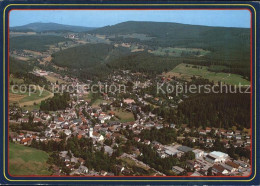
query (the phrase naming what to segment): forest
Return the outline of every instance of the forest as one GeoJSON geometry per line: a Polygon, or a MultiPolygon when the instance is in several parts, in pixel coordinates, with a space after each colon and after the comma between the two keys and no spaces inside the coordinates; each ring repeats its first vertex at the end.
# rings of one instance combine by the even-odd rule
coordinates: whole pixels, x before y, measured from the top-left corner
{"type": "MultiPolygon", "coordinates": [[[[199,48],[212,52],[208,55],[200,57],[211,63],[223,64],[230,67],[229,72],[247,76],[250,72],[250,29],[246,28],[236,28],[214,27],[190,25],[174,23],[152,22],[143,22],[129,21],[113,25],[95,29],[87,32],[92,34],[117,35],[121,34],[127,36],[127,34],[145,34],[152,39],[142,40],[135,38],[129,38],[130,42],[138,43],[144,45],[155,48],[160,47],[169,47],[192,48],[199,48]]],[[[118,42],[120,38],[127,42],[125,37],[117,37],[111,40],[118,42]]],[[[198,65],[202,65],[200,62],[198,65]]]]}
{"type": "Polygon", "coordinates": [[[69,93],[66,92],[64,93],[60,95],[61,94],[56,94],[55,92],[54,97],[48,99],[41,102],[40,106],[40,110],[45,111],[54,111],[67,109],[65,108],[69,106],[69,105],[68,101],[70,100],[70,96],[69,93]]]}
{"type": "Polygon", "coordinates": [[[52,45],[57,43],[66,41],[70,41],[70,39],[59,36],[49,35],[33,35],[29,36],[23,36],[11,37],[10,40],[10,50],[29,50],[43,52],[48,50],[49,48],[48,44],[49,45],[52,45]]]}
{"type": "Polygon", "coordinates": [[[189,125],[191,127],[212,127],[228,129],[235,125],[240,131],[244,128],[250,128],[250,94],[242,93],[226,93],[220,94],[200,94],[188,98],[183,102],[178,105],[177,111],[174,109],[158,108],[154,109],[153,113],[157,113],[163,117],[169,122],[180,124],[184,123],[189,125]]]}

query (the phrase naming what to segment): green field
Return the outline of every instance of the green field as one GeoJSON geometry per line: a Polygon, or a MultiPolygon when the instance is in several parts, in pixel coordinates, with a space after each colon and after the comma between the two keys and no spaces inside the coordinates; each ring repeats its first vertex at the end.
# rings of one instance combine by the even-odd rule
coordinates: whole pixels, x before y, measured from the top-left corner
{"type": "Polygon", "coordinates": [[[194,66],[189,64],[184,64],[182,63],[177,66],[172,70],[164,75],[169,76],[176,76],[183,79],[190,80],[190,78],[194,76],[203,78],[208,79],[211,81],[217,82],[220,81],[227,84],[234,85],[239,85],[237,84],[241,83],[241,85],[250,85],[250,83],[248,80],[244,79],[243,79],[241,75],[227,73],[219,72],[220,73],[212,72],[208,71],[208,67],[204,66],[196,66],[200,68],[195,68],[191,67],[194,66]]]}
{"type": "Polygon", "coordinates": [[[31,92],[31,94],[29,94],[29,91],[23,92],[19,92],[19,90],[14,90],[14,92],[13,92],[11,87],[10,86],[9,93],[9,99],[10,103],[15,103],[15,102],[20,104],[20,106],[24,106],[24,105],[28,106],[40,103],[43,100],[52,97],[53,95],[52,93],[46,90],[43,90],[42,94],[40,94],[40,91],[37,86],[37,88],[35,92],[31,92]]]}
{"type": "Polygon", "coordinates": [[[48,158],[48,154],[46,152],[32,148],[17,144],[11,143],[9,143],[9,171],[11,175],[51,175],[51,173],[48,169],[48,165],[46,162],[48,158]]]}
{"type": "Polygon", "coordinates": [[[124,111],[121,109],[117,110],[118,109],[113,110],[114,113],[115,111],[115,116],[118,116],[120,118],[120,122],[128,122],[135,121],[134,116],[132,112],[124,111]]]}

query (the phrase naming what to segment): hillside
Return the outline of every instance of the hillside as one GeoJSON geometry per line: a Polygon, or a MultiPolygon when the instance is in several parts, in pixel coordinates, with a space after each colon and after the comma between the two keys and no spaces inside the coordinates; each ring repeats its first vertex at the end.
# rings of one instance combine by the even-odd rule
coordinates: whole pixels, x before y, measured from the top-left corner
{"type": "Polygon", "coordinates": [[[31,66],[29,62],[19,60],[12,57],[10,57],[10,64],[9,62],[10,69],[10,73],[14,74],[15,73],[28,73],[28,72],[33,70],[33,66],[32,65],[31,66]]]}
{"type": "Polygon", "coordinates": [[[96,77],[100,78],[106,75],[107,72],[110,72],[110,70],[105,63],[130,52],[127,48],[119,47],[115,48],[113,45],[98,43],[100,44],[87,44],[80,46],[69,48],[53,54],[52,57],[53,57],[52,62],[57,65],[63,67],[68,67],[69,72],[73,73],[82,78],[91,78],[96,77]]]}
{"type": "Polygon", "coordinates": [[[210,53],[202,58],[208,61],[209,65],[220,65],[231,66],[231,73],[237,73],[241,75],[249,76],[250,68],[250,29],[244,28],[211,27],[173,23],[153,22],[141,22],[129,21],[110,26],[103,27],[87,32],[94,34],[108,35],[113,36],[115,41],[128,39],[148,46],[155,49],[159,47],[169,47],[192,48],[198,48],[210,51],[210,53]],[[143,40],[135,36],[135,34],[144,34],[147,38],[143,40]]]}
{"type": "Polygon", "coordinates": [[[65,31],[78,32],[82,32],[92,30],[96,28],[88,27],[78,26],[66,25],[54,23],[31,23],[26,25],[21,26],[11,27],[10,30],[13,31],[33,31],[38,32],[55,31],[65,31]]]}

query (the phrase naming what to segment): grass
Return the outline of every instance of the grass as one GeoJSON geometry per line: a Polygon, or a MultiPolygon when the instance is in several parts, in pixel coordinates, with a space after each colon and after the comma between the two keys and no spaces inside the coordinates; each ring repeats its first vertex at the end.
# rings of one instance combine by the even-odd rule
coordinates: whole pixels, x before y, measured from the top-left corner
{"type": "Polygon", "coordinates": [[[242,85],[250,85],[250,82],[247,80],[242,78],[242,76],[240,75],[228,73],[218,72],[220,73],[214,72],[212,72],[208,71],[208,67],[204,66],[196,66],[200,68],[192,68],[193,65],[184,64],[182,63],[177,66],[172,70],[164,75],[169,76],[176,76],[180,78],[182,78],[186,80],[190,80],[190,78],[194,76],[199,77],[201,77],[207,79],[216,83],[219,81],[220,81],[227,84],[234,85],[238,85],[240,82],[241,84],[242,85]]]}
{"type": "Polygon", "coordinates": [[[9,171],[11,175],[51,175],[51,172],[47,170],[49,166],[46,162],[48,158],[48,154],[46,152],[21,145],[12,143],[9,143],[9,171]]]}
{"type": "Polygon", "coordinates": [[[34,93],[29,94],[29,91],[27,91],[24,93],[19,92],[19,90],[15,90],[13,93],[11,87],[9,90],[9,97],[10,103],[14,103],[15,102],[19,103],[20,106],[24,106],[24,105],[28,106],[40,103],[43,100],[53,96],[54,95],[50,92],[46,90],[43,90],[42,94],[40,96],[40,91],[38,87],[34,93]],[[19,93],[16,93],[17,92],[19,93]]]}
{"type": "Polygon", "coordinates": [[[59,78],[54,76],[55,75],[50,74],[44,77],[46,78],[46,79],[52,83],[56,83],[57,80],[59,84],[64,83],[64,84],[67,83],[63,80],[59,78]]]}
{"type": "Polygon", "coordinates": [[[120,118],[120,122],[128,122],[135,121],[135,120],[134,116],[132,112],[124,111],[122,109],[116,110],[118,109],[112,111],[115,112],[115,116],[118,116],[120,118]]]}

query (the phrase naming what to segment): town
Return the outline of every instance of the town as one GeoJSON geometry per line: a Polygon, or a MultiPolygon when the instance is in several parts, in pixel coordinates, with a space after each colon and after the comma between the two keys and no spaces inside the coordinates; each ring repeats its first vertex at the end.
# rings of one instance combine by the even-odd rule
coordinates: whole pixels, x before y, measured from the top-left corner
{"type": "MultiPolygon", "coordinates": [[[[136,176],[140,175],[159,176],[249,176],[251,172],[251,137],[250,132],[232,127],[228,128],[206,127],[192,127],[184,123],[173,123],[166,121],[163,115],[153,111],[163,105],[174,109],[190,96],[184,94],[178,97],[168,95],[163,99],[155,96],[147,90],[154,89],[154,82],[161,82],[183,83],[183,80],[176,78],[170,78],[160,75],[152,78],[143,73],[138,73],[127,70],[119,70],[108,77],[106,81],[97,83],[102,87],[106,85],[125,86],[126,92],[117,93],[113,92],[107,92],[95,93],[83,90],[79,90],[58,94],[46,101],[42,101],[40,109],[31,111],[15,106],[10,107],[9,116],[9,122],[15,124],[9,126],[11,130],[9,134],[10,143],[15,143],[40,149],[52,153],[48,161],[53,175],[110,176],[136,176]],[[66,105],[59,105],[62,101],[66,105]]],[[[42,70],[30,72],[37,76],[43,77],[51,74],[63,80],[64,84],[50,83],[56,87],[83,85],[87,85],[76,78],[68,76],[63,77],[56,73],[42,70]]],[[[90,84],[96,83],[88,80],[90,84]]]]}

